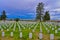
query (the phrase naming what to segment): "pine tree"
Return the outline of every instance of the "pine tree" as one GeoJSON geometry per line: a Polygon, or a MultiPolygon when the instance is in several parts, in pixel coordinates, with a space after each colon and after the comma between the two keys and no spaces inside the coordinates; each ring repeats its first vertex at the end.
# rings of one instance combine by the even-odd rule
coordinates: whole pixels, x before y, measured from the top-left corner
{"type": "Polygon", "coordinates": [[[1,20],[4,20],[5,22],[7,15],[6,17],[6,13],[4,9],[1,16],[1,20]]]}
{"type": "Polygon", "coordinates": [[[49,11],[46,11],[44,16],[43,19],[45,21],[51,20],[50,19],[49,11]]]}
{"type": "Polygon", "coordinates": [[[42,16],[44,11],[44,5],[41,1],[41,3],[39,3],[36,9],[36,13],[38,13],[36,15],[36,19],[41,21],[42,16]]]}

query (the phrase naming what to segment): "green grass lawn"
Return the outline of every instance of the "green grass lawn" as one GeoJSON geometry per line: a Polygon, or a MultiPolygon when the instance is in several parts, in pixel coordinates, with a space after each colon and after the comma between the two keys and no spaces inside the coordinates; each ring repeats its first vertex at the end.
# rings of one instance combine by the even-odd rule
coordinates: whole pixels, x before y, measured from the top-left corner
{"type": "MultiPolygon", "coordinates": [[[[6,27],[7,26],[2,24],[2,26],[1,26],[4,29],[4,32],[5,32],[5,36],[4,36],[4,39],[6,40],[6,39],[9,39],[9,40],[39,40],[40,27],[42,27],[42,32],[44,37],[43,37],[43,40],[46,40],[46,39],[49,40],[49,36],[50,36],[50,34],[54,34],[55,37],[55,40],[57,40],[58,37],[60,37],[60,31],[59,30],[57,34],[55,32],[56,29],[58,29],[58,27],[60,27],[60,26],[57,26],[57,28],[55,28],[55,30],[52,30],[52,28],[53,26],[52,25],[49,25],[49,26],[51,26],[51,28],[48,27],[48,25],[45,25],[45,23],[43,22],[40,23],[40,22],[37,22],[36,24],[23,24],[21,25],[21,23],[20,22],[14,22],[14,23],[12,23],[9,25],[9,24],[7,24],[8,27],[6,27]],[[29,34],[31,32],[33,35],[32,35],[32,39],[29,39],[29,34]],[[15,28],[15,31],[13,31],[13,30],[15,23],[16,23],[16,28],[15,28]],[[19,28],[17,24],[18,23],[21,29],[21,31],[19,31],[19,28]],[[13,32],[13,37],[10,36],[10,33],[13,32]],[[22,38],[20,38],[20,32],[22,32],[22,38]],[[48,30],[50,31],[50,33],[47,32],[46,28],[48,28],[48,30]],[[35,28],[34,33],[33,30],[35,28]],[[6,30],[9,29],[9,31],[6,30]],[[10,26],[11,28],[9,29],[10,26]],[[11,27],[11,25],[13,26],[11,27]],[[6,27],[6,29],[4,27],[6,27]],[[23,27],[25,27],[25,29],[23,27]],[[41,26],[40,25],[41,24],[41,26]],[[22,26],[24,26],[22,27],[22,26]],[[44,27],[44,26],[46,26],[44,27]],[[47,27],[45,28],[45,27],[47,27]],[[36,26],[37,26],[37,27],[36,26]],[[36,27],[36,28],[35,27],[36,27]],[[29,29],[30,28],[30,29],[29,29]],[[8,38],[7,38],[8,37],[8,38]],[[48,38],[48,39],[47,39],[48,38]]],[[[2,32],[0,28],[0,38],[2,40],[2,36],[1,36],[2,35],[2,32]]]]}

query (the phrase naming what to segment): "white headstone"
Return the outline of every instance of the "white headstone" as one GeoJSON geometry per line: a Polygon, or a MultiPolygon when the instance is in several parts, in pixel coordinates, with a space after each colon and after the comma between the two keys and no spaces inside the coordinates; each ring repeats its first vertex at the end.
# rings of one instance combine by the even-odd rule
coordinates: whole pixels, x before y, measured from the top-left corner
{"type": "Polygon", "coordinates": [[[22,32],[20,32],[20,38],[22,38],[22,32]]]}
{"type": "Polygon", "coordinates": [[[55,33],[58,33],[58,30],[55,30],[55,33]]]}
{"type": "Polygon", "coordinates": [[[54,40],[54,34],[50,34],[50,40],[54,40]]]}
{"type": "Polygon", "coordinates": [[[11,32],[11,37],[13,37],[13,32],[11,32]]]}
{"type": "Polygon", "coordinates": [[[54,30],[54,28],[51,29],[54,30]]]}
{"type": "Polygon", "coordinates": [[[39,33],[39,39],[42,39],[43,38],[43,34],[41,33],[39,33]]]}
{"type": "Polygon", "coordinates": [[[4,37],[5,33],[3,31],[2,33],[2,37],[4,37]]]}
{"type": "Polygon", "coordinates": [[[6,30],[9,31],[9,29],[6,30]]]}
{"type": "Polygon", "coordinates": [[[60,28],[57,29],[60,30],[60,28]]]}
{"type": "Polygon", "coordinates": [[[32,39],[32,33],[29,33],[29,38],[32,39]]]}

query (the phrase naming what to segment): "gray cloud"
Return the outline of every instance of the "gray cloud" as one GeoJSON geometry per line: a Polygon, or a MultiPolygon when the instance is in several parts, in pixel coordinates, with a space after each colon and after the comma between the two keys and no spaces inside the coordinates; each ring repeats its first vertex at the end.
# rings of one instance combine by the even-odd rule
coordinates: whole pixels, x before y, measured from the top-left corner
{"type": "MultiPolygon", "coordinates": [[[[19,10],[29,11],[32,12],[32,10],[35,14],[37,4],[40,2],[43,2],[45,4],[45,8],[44,6],[45,10],[54,11],[60,11],[60,0],[0,0],[0,8],[6,9],[7,8],[19,10]]],[[[55,12],[52,13],[51,11],[50,14],[54,14],[55,12]]],[[[50,16],[53,18],[55,17],[50,16]]],[[[60,17],[59,15],[58,18],[60,17]]],[[[29,14],[29,13],[28,12],[28,14],[29,14]]]]}

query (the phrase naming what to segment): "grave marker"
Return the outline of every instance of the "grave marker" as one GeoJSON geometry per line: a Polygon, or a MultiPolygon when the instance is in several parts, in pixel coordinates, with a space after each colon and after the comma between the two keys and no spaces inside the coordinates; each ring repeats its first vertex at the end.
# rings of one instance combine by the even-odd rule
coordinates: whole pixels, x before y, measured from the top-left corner
{"type": "Polygon", "coordinates": [[[20,32],[20,38],[22,38],[22,32],[20,32]]]}
{"type": "Polygon", "coordinates": [[[13,36],[13,32],[12,31],[10,35],[11,35],[12,38],[13,36]]]}
{"type": "Polygon", "coordinates": [[[6,36],[5,35],[4,31],[3,33],[2,31],[2,37],[6,36]]]}
{"type": "Polygon", "coordinates": [[[57,29],[56,31],[55,29],[55,33],[58,33],[57,29]]]}
{"type": "Polygon", "coordinates": [[[50,40],[54,40],[54,34],[50,34],[50,40]]]}
{"type": "Polygon", "coordinates": [[[32,39],[32,33],[29,33],[29,38],[32,39]]]}
{"type": "Polygon", "coordinates": [[[41,33],[39,33],[39,39],[42,40],[43,36],[43,34],[41,33]]]}

